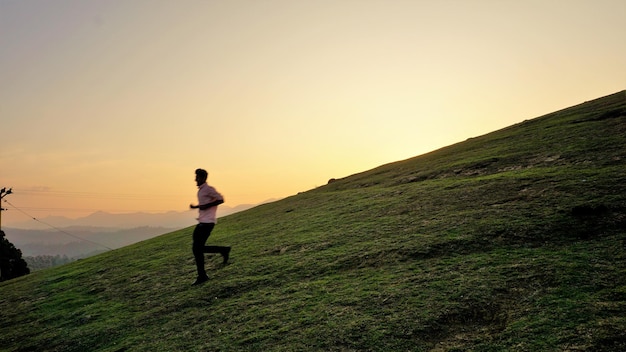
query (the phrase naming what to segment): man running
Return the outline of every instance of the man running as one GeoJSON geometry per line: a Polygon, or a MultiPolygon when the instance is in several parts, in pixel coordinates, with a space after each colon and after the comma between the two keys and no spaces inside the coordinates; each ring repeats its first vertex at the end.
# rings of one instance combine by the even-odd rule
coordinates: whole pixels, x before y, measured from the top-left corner
{"type": "Polygon", "coordinates": [[[198,205],[189,204],[191,209],[199,209],[198,223],[194,229],[192,251],[195,258],[197,269],[197,278],[193,285],[198,285],[208,280],[204,265],[204,253],[218,253],[222,255],[224,264],[227,264],[231,247],[217,246],[204,246],[215,225],[216,221],[217,205],[224,203],[223,197],[212,187],[207,184],[208,172],[203,169],[195,169],[195,180],[198,187],[198,205]]]}

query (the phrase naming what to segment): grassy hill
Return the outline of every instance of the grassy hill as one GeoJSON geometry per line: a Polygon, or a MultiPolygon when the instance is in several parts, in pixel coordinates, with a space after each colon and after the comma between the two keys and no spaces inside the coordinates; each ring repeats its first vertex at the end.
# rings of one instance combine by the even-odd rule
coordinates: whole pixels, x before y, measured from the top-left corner
{"type": "Polygon", "coordinates": [[[191,227],[74,263],[36,273],[0,284],[0,351],[570,351],[626,351],[626,91],[534,119],[407,160],[391,163],[285,199],[222,218],[208,242],[233,246],[232,264],[222,267],[217,256],[207,261],[210,282],[191,288],[195,275],[191,249],[191,227]]]}

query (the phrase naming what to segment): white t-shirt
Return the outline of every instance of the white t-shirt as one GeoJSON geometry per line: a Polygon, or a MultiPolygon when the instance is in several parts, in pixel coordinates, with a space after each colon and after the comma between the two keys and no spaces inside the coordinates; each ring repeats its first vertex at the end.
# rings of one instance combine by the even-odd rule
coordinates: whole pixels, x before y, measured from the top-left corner
{"type": "MultiPolygon", "coordinates": [[[[197,197],[198,195],[198,204],[203,205],[211,203],[217,200],[223,200],[222,195],[216,191],[216,189],[210,186],[206,182],[199,187],[197,197]]],[[[207,209],[199,209],[199,214],[198,221],[201,223],[216,223],[216,218],[217,206],[214,206],[207,209]]]]}

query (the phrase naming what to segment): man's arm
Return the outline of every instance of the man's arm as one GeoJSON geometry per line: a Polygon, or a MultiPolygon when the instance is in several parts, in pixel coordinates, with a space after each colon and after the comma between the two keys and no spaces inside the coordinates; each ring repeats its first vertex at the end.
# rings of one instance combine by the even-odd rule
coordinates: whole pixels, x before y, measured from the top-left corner
{"type": "Polygon", "coordinates": [[[223,199],[219,199],[215,201],[207,204],[201,205],[190,205],[190,208],[193,209],[197,209],[204,210],[214,206],[217,206],[225,202],[224,201],[223,199]]]}

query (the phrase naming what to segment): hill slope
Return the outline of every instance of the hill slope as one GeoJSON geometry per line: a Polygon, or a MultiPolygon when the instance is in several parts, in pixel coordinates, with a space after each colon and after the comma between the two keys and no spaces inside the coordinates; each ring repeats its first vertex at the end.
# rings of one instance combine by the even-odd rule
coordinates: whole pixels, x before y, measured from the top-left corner
{"type": "Polygon", "coordinates": [[[396,162],[336,181],[328,185],[221,219],[209,243],[233,245],[232,264],[222,268],[217,257],[206,263],[211,280],[198,288],[189,286],[195,277],[190,245],[191,227],[97,256],[0,284],[0,350],[7,351],[358,351],[463,351],[559,351],[568,350],[613,351],[626,349],[626,144],[626,92],[620,92],[407,160],[396,162]]]}

